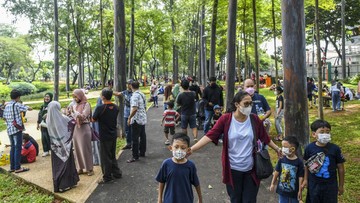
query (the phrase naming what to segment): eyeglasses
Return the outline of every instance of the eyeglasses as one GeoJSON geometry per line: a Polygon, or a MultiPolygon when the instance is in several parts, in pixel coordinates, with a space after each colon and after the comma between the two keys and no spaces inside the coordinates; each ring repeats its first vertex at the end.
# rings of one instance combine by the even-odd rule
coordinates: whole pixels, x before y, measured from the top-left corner
{"type": "Polygon", "coordinates": [[[247,107],[252,106],[253,102],[246,102],[242,104],[245,106],[243,107],[247,107]]]}

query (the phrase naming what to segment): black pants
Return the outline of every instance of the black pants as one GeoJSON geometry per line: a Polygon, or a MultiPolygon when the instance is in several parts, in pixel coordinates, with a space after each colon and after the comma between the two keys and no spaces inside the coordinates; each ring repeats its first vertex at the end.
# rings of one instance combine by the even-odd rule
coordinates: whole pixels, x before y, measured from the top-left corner
{"type": "Polygon", "coordinates": [[[138,159],[139,158],[139,154],[140,152],[140,156],[145,156],[146,148],[146,140],[145,125],[141,125],[137,123],[136,124],[136,120],[132,125],[131,123],[132,141],[132,154],[134,159],[138,159]]]}
{"type": "Polygon", "coordinates": [[[43,127],[41,127],[41,139],[43,147],[43,151],[45,152],[49,152],[51,149],[50,143],[50,139],[49,134],[47,128],[43,127]]]}
{"type": "Polygon", "coordinates": [[[226,185],[227,191],[232,203],[256,203],[256,199],[259,188],[251,177],[250,172],[242,172],[234,170],[231,170],[234,187],[230,185],[226,185]]]}
{"type": "Polygon", "coordinates": [[[108,181],[112,179],[112,175],[115,178],[120,178],[122,174],[122,173],[118,166],[115,153],[116,153],[116,137],[108,140],[100,140],[100,151],[101,167],[103,175],[103,180],[108,181]]]}

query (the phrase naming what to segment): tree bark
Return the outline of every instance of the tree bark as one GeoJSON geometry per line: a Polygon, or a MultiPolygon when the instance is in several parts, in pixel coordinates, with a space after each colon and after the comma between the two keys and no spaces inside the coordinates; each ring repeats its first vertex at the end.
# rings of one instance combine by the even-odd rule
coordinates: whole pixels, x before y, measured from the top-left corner
{"type": "Polygon", "coordinates": [[[235,73],[236,59],[236,49],[235,45],[236,41],[236,24],[237,4],[237,0],[229,0],[228,16],[228,20],[227,41],[227,64],[226,83],[226,87],[227,91],[226,98],[226,108],[229,107],[232,100],[234,96],[235,73]]]}
{"type": "Polygon", "coordinates": [[[276,28],[275,13],[275,9],[274,0],[272,0],[272,14],[273,28],[273,32],[274,48],[274,54],[275,70],[275,84],[278,85],[279,85],[278,82],[278,69],[277,56],[277,52],[276,35],[276,28]]]}
{"type": "Polygon", "coordinates": [[[296,137],[303,148],[305,146],[309,143],[309,124],[307,99],[306,76],[306,67],[305,36],[304,0],[282,0],[282,34],[283,56],[284,78],[284,83],[285,113],[284,117],[285,125],[285,135],[291,135],[296,137]]]}
{"type": "Polygon", "coordinates": [[[320,18],[319,13],[319,0],[315,0],[315,19],[316,35],[316,39],[317,55],[317,59],[318,77],[318,92],[319,90],[318,97],[318,116],[320,119],[324,119],[323,108],[322,85],[322,78],[323,74],[322,73],[322,64],[321,55],[320,48],[321,50],[320,43],[320,37],[319,22],[320,18]]]}
{"type": "Polygon", "coordinates": [[[217,19],[218,1],[219,0],[214,0],[213,3],[213,15],[211,27],[211,42],[210,47],[211,45],[210,56],[210,72],[209,76],[211,77],[215,76],[215,66],[216,60],[215,62],[216,46],[216,35],[217,19]]]}
{"type": "Polygon", "coordinates": [[[130,47],[129,51],[130,51],[129,63],[129,67],[128,78],[131,79],[133,78],[134,74],[134,40],[134,32],[135,34],[134,25],[135,21],[134,14],[134,0],[131,0],[131,23],[130,40],[130,47]]]}
{"type": "Polygon", "coordinates": [[[71,57],[70,52],[70,33],[68,30],[67,37],[67,45],[66,54],[67,52],[66,57],[66,88],[67,96],[69,99],[70,95],[70,55],[71,57]]]}
{"type": "MultiPolygon", "coordinates": [[[[124,0],[113,0],[114,6],[114,87],[116,91],[126,90],[126,55],[125,24],[125,15],[124,0]]],[[[123,117],[124,113],[123,108],[124,110],[124,103],[122,98],[116,97],[116,101],[119,106],[120,112],[117,119],[118,126],[121,130],[121,135],[125,135],[124,126],[124,121],[123,117]]]]}
{"type": "MultiPolygon", "coordinates": [[[[173,37],[172,35],[173,47],[173,84],[177,83],[178,81],[178,54],[176,42],[175,37],[176,32],[176,28],[174,18],[172,14],[171,15],[171,22],[173,37]]],[[[170,0],[170,12],[173,13],[174,1],[175,0],[170,0]]]]}
{"type": "Polygon", "coordinates": [[[258,50],[257,33],[257,25],[256,8],[256,0],[254,0],[252,1],[253,9],[253,17],[254,35],[254,51],[255,57],[254,55],[255,61],[256,79],[256,88],[259,93],[259,57],[258,50]]]}
{"type": "Polygon", "coordinates": [[[55,22],[54,31],[54,96],[53,100],[56,101],[60,100],[59,99],[59,60],[58,45],[59,41],[58,36],[58,24],[59,26],[58,19],[58,1],[56,0],[54,0],[54,24],[55,22]]]}
{"type": "Polygon", "coordinates": [[[201,73],[200,78],[201,76],[202,85],[206,86],[207,77],[206,70],[206,52],[205,54],[206,49],[206,45],[205,40],[206,42],[205,29],[205,1],[203,1],[202,4],[201,14],[200,21],[200,42],[201,68],[201,73]]]}

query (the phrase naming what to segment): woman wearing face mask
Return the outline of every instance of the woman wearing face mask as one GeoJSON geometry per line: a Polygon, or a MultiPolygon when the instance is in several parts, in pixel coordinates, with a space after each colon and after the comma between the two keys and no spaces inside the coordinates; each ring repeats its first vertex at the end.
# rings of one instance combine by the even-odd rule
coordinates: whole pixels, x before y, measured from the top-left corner
{"type": "Polygon", "coordinates": [[[217,144],[221,134],[223,134],[222,164],[223,168],[223,183],[225,183],[227,191],[232,203],[245,202],[256,202],[256,197],[258,192],[260,181],[256,176],[254,168],[254,150],[253,141],[255,128],[258,133],[257,137],[263,143],[270,146],[272,149],[276,150],[278,154],[281,154],[281,149],[272,142],[267,134],[263,124],[257,115],[251,114],[252,104],[252,100],[249,94],[244,91],[239,91],[234,97],[226,114],[225,114],[218,120],[213,128],[197,143],[191,147],[191,153],[201,148],[210,142],[217,144]]]}

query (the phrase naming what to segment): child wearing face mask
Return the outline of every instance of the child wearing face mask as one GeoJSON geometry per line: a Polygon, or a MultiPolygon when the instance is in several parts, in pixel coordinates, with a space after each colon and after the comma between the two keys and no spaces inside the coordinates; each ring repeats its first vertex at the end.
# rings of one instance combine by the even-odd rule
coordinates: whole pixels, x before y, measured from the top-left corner
{"type": "Polygon", "coordinates": [[[299,142],[298,142],[296,137],[292,136],[286,136],[282,142],[282,152],[284,156],[279,160],[275,168],[270,188],[270,191],[276,191],[279,195],[279,203],[297,203],[302,200],[302,194],[301,185],[303,181],[304,173],[304,165],[301,159],[297,157],[296,152],[299,146],[299,142]],[[277,184],[275,183],[279,180],[277,184]]]}
{"type": "Polygon", "coordinates": [[[198,196],[199,203],[202,203],[202,198],[199,179],[198,180],[197,171],[194,163],[186,158],[186,154],[191,149],[189,148],[190,142],[190,138],[184,133],[174,133],[169,150],[172,151],[173,157],[168,159],[164,160],[155,180],[159,182],[158,197],[158,203],[189,202],[194,202],[194,196],[192,191],[192,185],[194,185],[196,189],[198,196]]]}
{"type": "Polygon", "coordinates": [[[345,174],[344,165],[345,160],[341,152],[340,147],[335,144],[331,143],[331,133],[330,135],[331,128],[330,124],[324,120],[316,120],[311,125],[311,135],[317,140],[309,144],[305,149],[304,155],[305,165],[305,172],[304,181],[301,188],[307,187],[307,202],[330,203],[337,203],[338,195],[342,195],[344,192],[344,178],[345,174]]]}

